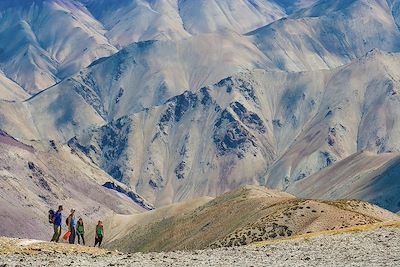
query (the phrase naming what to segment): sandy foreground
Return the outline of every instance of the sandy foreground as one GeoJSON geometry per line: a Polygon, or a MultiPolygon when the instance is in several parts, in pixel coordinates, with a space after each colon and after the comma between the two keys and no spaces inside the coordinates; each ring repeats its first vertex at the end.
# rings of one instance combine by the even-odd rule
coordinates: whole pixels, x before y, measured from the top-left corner
{"type": "Polygon", "coordinates": [[[188,251],[182,251],[163,253],[143,253],[125,254],[81,246],[57,245],[47,243],[4,238],[0,239],[0,267],[11,266],[400,266],[400,229],[398,225],[387,227],[376,227],[362,231],[349,231],[333,234],[310,235],[277,242],[264,242],[242,247],[188,251]]]}

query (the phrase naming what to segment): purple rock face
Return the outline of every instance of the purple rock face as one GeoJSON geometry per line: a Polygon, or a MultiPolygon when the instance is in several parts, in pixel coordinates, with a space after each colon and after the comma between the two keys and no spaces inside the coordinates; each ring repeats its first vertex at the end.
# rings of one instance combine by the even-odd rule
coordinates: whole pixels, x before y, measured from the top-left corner
{"type": "Polygon", "coordinates": [[[4,131],[0,129],[0,143],[17,147],[28,151],[32,153],[34,152],[34,148],[21,142],[20,142],[8,134],[4,131]]]}

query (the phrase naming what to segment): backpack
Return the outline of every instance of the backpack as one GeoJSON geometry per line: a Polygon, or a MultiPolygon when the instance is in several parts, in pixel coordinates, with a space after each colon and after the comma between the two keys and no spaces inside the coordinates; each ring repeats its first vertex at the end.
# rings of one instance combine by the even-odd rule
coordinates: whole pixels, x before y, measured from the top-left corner
{"type": "Polygon", "coordinates": [[[50,224],[54,224],[55,214],[54,210],[49,210],[48,213],[48,219],[50,224]]]}

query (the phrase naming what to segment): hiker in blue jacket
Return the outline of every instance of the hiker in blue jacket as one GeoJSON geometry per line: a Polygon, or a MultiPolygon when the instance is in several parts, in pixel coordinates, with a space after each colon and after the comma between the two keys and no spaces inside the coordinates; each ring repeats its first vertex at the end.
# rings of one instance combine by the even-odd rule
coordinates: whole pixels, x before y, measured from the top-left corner
{"type": "Polygon", "coordinates": [[[53,216],[52,221],[54,225],[54,232],[53,236],[51,240],[53,242],[59,242],[59,239],[61,234],[62,216],[63,206],[61,205],[59,205],[57,212],[54,213],[54,218],[53,216]]]}

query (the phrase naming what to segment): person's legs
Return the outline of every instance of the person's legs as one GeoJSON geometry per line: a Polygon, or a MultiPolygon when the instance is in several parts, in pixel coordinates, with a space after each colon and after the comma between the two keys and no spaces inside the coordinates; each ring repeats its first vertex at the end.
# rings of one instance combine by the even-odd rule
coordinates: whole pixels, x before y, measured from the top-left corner
{"type": "Polygon", "coordinates": [[[78,242],[78,244],[81,244],[81,241],[80,241],[82,238],[82,245],[86,245],[85,244],[84,234],[77,232],[78,242]]]}
{"type": "Polygon", "coordinates": [[[54,233],[52,237],[51,242],[55,242],[57,237],[57,234],[58,228],[54,223],[54,233]]]}
{"type": "Polygon", "coordinates": [[[95,242],[94,247],[96,247],[97,243],[98,245],[99,240],[96,236],[95,238],[95,242]]]}
{"type": "Polygon", "coordinates": [[[59,242],[59,240],[61,233],[61,226],[58,226],[54,225],[54,234],[51,241],[55,242],[59,242]]]}
{"type": "Polygon", "coordinates": [[[99,238],[99,248],[101,245],[103,237],[101,236],[99,236],[98,240],[99,238]]]}
{"type": "Polygon", "coordinates": [[[59,241],[59,239],[61,235],[61,226],[57,226],[57,233],[55,241],[56,242],[58,243],[59,241]]]}
{"type": "Polygon", "coordinates": [[[69,238],[69,244],[74,244],[75,242],[76,233],[74,228],[71,229],[71,234],[69,238]]]}

